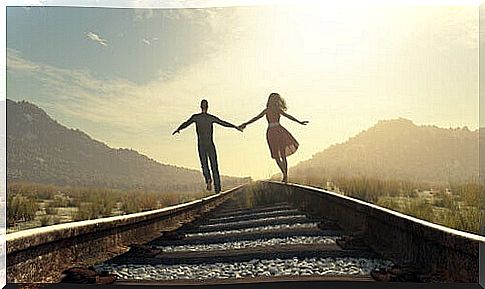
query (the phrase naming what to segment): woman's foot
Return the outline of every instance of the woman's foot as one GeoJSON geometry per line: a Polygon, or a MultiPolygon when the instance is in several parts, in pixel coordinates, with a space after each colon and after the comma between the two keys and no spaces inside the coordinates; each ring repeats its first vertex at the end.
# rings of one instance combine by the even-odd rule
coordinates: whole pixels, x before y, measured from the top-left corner
{"type": "Polygon", "coordinates": [[[286,175],[284,175],[282,181],[282,182],[287,183],[288,181],[288,176],[286,175]]]}
{"type": "Polygon", "coordinates": [[[207,190],[210,191],[212,190],[212,180],[208,180],[207,183],[207,190]]]}

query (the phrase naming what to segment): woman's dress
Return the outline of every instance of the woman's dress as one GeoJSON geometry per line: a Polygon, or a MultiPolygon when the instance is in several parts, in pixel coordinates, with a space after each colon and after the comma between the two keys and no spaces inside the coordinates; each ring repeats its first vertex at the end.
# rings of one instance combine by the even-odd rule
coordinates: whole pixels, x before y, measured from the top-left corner
{"type": "Polygon", "coordinates": [[[266,113],[266,118],[269,124],[266,135],[269,148],[271,153],[271,157],[274,159],[279,157],[288,156],[296,152],[298,148],[299,144],[295,138],[279,123],[280,117],[280,113],[276,111],[268,110],[266,113]]]}

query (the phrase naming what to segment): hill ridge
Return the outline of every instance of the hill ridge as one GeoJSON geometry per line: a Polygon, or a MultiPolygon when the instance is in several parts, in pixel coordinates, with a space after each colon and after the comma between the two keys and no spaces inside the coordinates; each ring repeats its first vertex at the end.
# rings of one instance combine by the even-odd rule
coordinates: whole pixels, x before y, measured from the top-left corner
{"type": "Polygon", "coordinates": [[[478,176],[478,150],[479,130],[469,130],[467,126],[460,128],[441,128],[434,125],[417,125],[412,121],[403,117],[394,119],[380,120],[373,126],[360,132],[341,143],[334,144],[315,154],[309,159],[301,162],[290,169],[290,173],[299,177],[317,177],[322,175],[333,176],[364,176],[385,179],[404,179],[416,181],[443,182],[463,181],[478,176]]]}
{"type": "MultiPolygon", "coordinates": [[[[69,128],[64,126],[51,117],[42,109],[34,104],[27,101],[16,102],[7,98],[7,180],[12,181],[26,181],[59,185],[71,185],[103,187],[126,189],[143,188],[148,190],[169,191],[199,191],[204,184],[201,172],[194,170],[169,164],[163,164],[131,148],[111,148],[104,142],[94,139],[78,128],[69,128]]],[[[241,183],[243,179],[239,178],[223,176],[223,184],[230,186],[241,183]]]]}

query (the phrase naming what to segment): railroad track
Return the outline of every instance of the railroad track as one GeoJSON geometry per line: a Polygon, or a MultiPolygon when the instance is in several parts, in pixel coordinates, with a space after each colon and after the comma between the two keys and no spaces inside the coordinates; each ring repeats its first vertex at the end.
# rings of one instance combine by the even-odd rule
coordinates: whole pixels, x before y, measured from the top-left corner
{"type": "Polygon", "coordinates": [[[485,246],[485,237],[452,229],[418,219],[343,195],[313,187],[269,181],[260,181],[250,184],[242,185],[221,193],[172,207],[126,215],[57,225],[7,234],[7,282],[12,283],[38,282],[111,283],[115,278],[115,284],[125,285],[134,284],[172,285],[275,282],[284,281],[370,281],[433,282],[464,282],[477,283],[479,279],[479,246],[485,246]]]}
{"type": "Polygon", "coordinates": [[[116,284],[178,284],[237,283],[298,280],[361,281],[373,281],[370,274],[373,269],[390,266],[391,262],[384,259],[367,247],[347,249],[340,246],[344,232],[334,221],[308,214],[286,202],[264,205],[252,208],[242,209],[236,200],[230,199],[222,205],[200,218],[183,226],[172,234],[162,236],[142,245],[135,246],[125,253],[95,266],[98,272],[104,271],[117,275],[116,284]]]}

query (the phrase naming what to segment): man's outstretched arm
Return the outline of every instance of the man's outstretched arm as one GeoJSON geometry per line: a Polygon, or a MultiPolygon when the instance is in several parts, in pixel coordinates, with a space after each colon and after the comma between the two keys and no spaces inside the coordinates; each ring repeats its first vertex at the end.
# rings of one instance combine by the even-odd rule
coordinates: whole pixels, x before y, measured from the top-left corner
{"type": "Polygon", "coordinates": [[[194,122],[194,119],[192,115],[188,120],[181,124],[172,134],[173,135],[180,132],[180,130],[184,129],[194,122]]]}
{"type": "Polygon", "coordinates": [[[241,129],[237,126],[226,121],[219,119],[219,118],[214,116],[214,122],[221,125],[225,127],[231,127],[236,129],[240,131],[242,131],[242,129],[241,129]]]}

